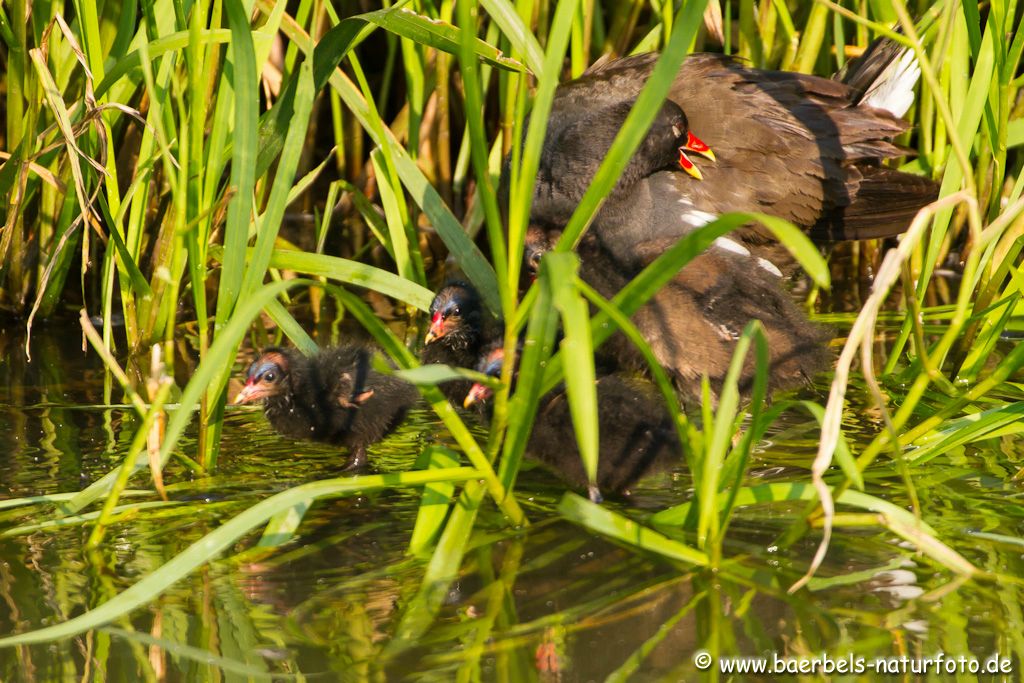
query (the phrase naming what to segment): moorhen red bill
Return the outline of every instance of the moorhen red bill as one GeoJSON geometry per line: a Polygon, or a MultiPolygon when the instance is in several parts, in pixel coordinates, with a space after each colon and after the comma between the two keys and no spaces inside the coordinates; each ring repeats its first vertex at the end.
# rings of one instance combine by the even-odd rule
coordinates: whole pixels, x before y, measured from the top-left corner
{"type": "MultiPolygon", "coordinates": [[[[477,290],[465,281],[451,281],[437,292],[430,306],[431,323],[424,340],[424,346],[420,354],[421,364],[443,364],[458,368],[475,369],[480,359],[481,350],[499,336],[496,322],[487,315],[477,290]]],[[[473,382],[467,380],[452,380],[438,385],[448,400],[460,407],[473,382]]]]}
{"type": "Polygon", "coordinates": [[[239,404],[263,401],[265,416],[277,432],[290,438],[311,440],[347,447],[350,452],[346,470],[359,469],[367,463],[366,448],[391,432],[402,420],[419,395],[414,386],[398,378],[375,371],[371,366],[373,349],[356,345],[325,348],[309,358],[296,350],[273,347],[267,348],[248,368],[245,385],[233,402],[239,404]]]}

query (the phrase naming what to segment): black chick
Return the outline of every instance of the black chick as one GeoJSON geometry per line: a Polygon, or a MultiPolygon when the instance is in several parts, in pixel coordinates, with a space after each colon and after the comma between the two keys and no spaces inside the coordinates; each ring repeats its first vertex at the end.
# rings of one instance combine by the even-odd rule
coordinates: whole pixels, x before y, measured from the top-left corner
{"type": "MultiPolygon", "coordinates": [[[[527,455],[539,461],[576,489],[587,489],[591,500],[599,503],[603,494],[628,495],[628,489],[644,477],[668,469],[680,461],[682,450],[674,425],[661,396],[649,382],[619,374],[610,374],[598,378],[596,383],[600,432],[599,456],[596,487],[591,486],[584,469],[578,448],[567,396],[562,386],[542,397],[526,450],[527,455]]],[[[478,369],[492,377],[500,376],[504,359],[502,348],[493,348],[483,359],[478,369]]],[[[492,390],[484,384],[474,384],[466,399],[467,405],[482,404],[492,396],[492,390]]]]}
{"type": "Polygon", "coordinates": [[[562,233],[560,229],[545,229],[537,225],[530,224],[524,238],[523,264],[521,274],[521,289],[525,291],[538,278],[540,266],[543,255],[554,248],[562,233]]]}
{"type": "Polygon", "coordinates": [[[235,399],[235,405],[263,400],[265,414],[276,431],[287,437],[328,443],[347,447],[351,451],[346,469],[362,468],[367,462],[366,447],[393,431],[419,396],[414,386],[398,378],[374,371],[371,367],[372,349],[350,345],[325,349],[308,358],[295,349],[268,348],[249,366],[245,385],[235,399]]]}
{"type": "MultiPolygon", "coordinates": [[[[463,281],[452,281],[438,291],[430,306],[431,322],[420,356],[421,364],[445,364],[450,366],[473,369],[477,366],[482,348],[489,344],[494,334],[494,327],[485,312],[481,298],[473,286],[463,281]]],[[[448,400],[460,406],[473,383],[468,380],[454,380],[438,385],[448,400]]]]}

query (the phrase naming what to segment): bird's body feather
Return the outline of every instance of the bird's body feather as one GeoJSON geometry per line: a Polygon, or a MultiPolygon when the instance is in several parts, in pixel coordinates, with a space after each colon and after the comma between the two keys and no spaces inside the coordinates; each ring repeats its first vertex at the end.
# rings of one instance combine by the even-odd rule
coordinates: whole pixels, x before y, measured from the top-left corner
{"type": "Polygon", "coordinates": [[[373,350],[364,346],[350,345],[324,349],[309,358],[294,349],[268,348],[250,367],[245,391],[250,387],[261,389],[257,396],[263,400],[265,414],[274,430],[287,437],[328,443],[350,448],[353,466],[365,462],[365,447],[384,437],[397,426],[419,396],[415,387],[401,379],[375,371],[372,367],[373,350]]]}

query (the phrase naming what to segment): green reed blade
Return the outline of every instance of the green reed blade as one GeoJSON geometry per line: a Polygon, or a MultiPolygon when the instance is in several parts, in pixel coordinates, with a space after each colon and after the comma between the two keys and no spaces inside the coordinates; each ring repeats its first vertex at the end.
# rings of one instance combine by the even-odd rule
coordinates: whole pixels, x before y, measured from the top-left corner
{"type": "Polygon", "coordinates": [[[314,502],[311,497],[298,502],[287,508],[276,513],[267,523],[256,547],[261,548],[279,547],[293,539],[306,513],[314,502]]]}
{"type": "Polygon", "coordinates": [[[488,376],[476,371],[435,363],[408,369],[396,371],[395,375],[415,384],[422,385],[436,385],[445,382],[458,379],[466,379],[494,386],[499,386],[500,382],[488,376]]]}
{"type": "MultiPolygon", "coordinates": [[[[311,66],[307,60],[300,67],[296,92],[294,115],[289,125],[282,154],[274,177],[274,181],[266,208],[257,222],[257,236],[253,248],[245,252],[244,257],[247,264],[240,290],[243,297],[254,291],[262,283],[275,251],[274,246],[287,204],[288,195],[293,182],[303,148],[302,143],[306,137],[314,96],[311,66]]],[[[228,264],[228,246],[225,240],[225,268],[228,264]]]]}
{"type": "Polygon", "coordinates": [[[595,504],[571,492],[566,492],[558,505],[558,512],[564,517],[593,531],[610,537],[621,542],[665,558],[699,566],[707,566],[709,562],[707,555],[678,541],[669,538],[605,507],[595,504]]]}
{"type": "Polygon", "coordinates": [[[507,386],[496,394],[491,427],[492,434],[498,436],[506,426],[499,472],[499,476],[504,486],[510,490],[514,483],[533,428],[534,419],[544,392],[541,383],[544,376],[544,364],[550,355],[557,331],[558,316],[553,304],[553,294],[549,273],[542,266],[539,276],[536,299],[529,313],[529,319],[521,352],[515,348],[516,338],[506,334],[504,350],[506,354],[502,377],[507,386]],[[502,396],[508,391],[508,384],[516,377],[515,393],[510,395],[503,414],[502,396]],[[510,351],[515,351],[518,362],[518,377],[514,373],[514,368],[509,356],[510,351]]]}
{"type": "MultiPolygon", "coordinates": [[[[279,269],[301,272],[376,291],[409,304],[426,312],[433,298],[433,292],[414,282],[399,277],[393,273],[349,259],[289,249],[274,249],[270,256],[269,267],[279,269]]],[[[219,260],[222,253],[221,249],[211,248],[211,257],[219,260]]]]}
{"type": "MultiPolygon", "coordinates": [[[[355,16],[346,21],[360,21],[374,24],[392,33],[407,38],[420,45],[425,45],[450,54],[457,55],[460,49],[461,35],[459,29],[445,22],[419,15],[405,8],[379,10],[355,16]]],[[[523,66],[516,61],[503,56],[499,50],[477,38],[473,40],[473,49],[477,58],[499,68],[515,71],[523,71],[523,66]]]]}
{"type": "MultiPolygon", "coordinates": [[[[721,476],[726,455],[739,422],[740,379],[749,349],[755,339],[759,340],[757,362],[755,366],[755,383],[761,396],[755,396],[754,410],[760,410],[766,387],[768,370],[766,342],[762,327],[758,321],[750,321],[738,340],[719,396],[712,424],[704,423],[705,430],[710,432],[700,465],[700,477],[696,484],[696,496],[699,503],[699,513],[697,531],[698,546],[705,550],[709,539],[718,538],[721,520],[717,506],[717,492],[722,489],[721,476]]],[[[712,549],[712,558],[718,557],[717,549],[712,549]]],[[[751,447],[748,441],[745,449],[751,447]]]]}
{"type": "Polygon", "coordinates": [[[563,337],[560,345],[565,361],[565,385],[578,446],[585,470],[592,486],[596,484],[599,440],[598,409],[593,347],[589,326],[589,316],[586,301],[574,286],[580,259],[574,254],[552,252],[543,256],[542,267],[549,273],[552,301],[561,318],[563,337]]]}
{"type": "MultiPolygon", "coordinates": [[[[768,340],[761,321],[753,320],[747,324],[737,344],[723,388],[712,432],[712,439],[707,448],[708,455],[714,454],[719,433],[719,423],[723,421],[722,406],[731,406],[734,401],[733,393],[739,394],[739,385],[733,383],[732,370],[737,369],[737,381],[748,350],[741,348],[745,335],[752,341],[754,348],[754,373],[749,391],[748,418],[741,413],[733,419],[731,424],[725,423],[721,429],[729,436],[732,447],[721,461],[720,469],[705,461],[701,475],[708,478],[710,470],[718,469],[718,489],[733,492],[740,486],[745,476],[751,452],[764,435],[776,415],[767,409],[769,374],[771,365],[768,340]],[[745,419],[749,419],[749,424],[737,443],[734,438],[745,419]]],[[[717,532],[711,539],[713,543],[713,557],[720,560],[724,537],[735,508],[733,498],[729,498],[716,521],[708,529],[717,526],[717,532]]],[[[716,513],[708,508],[700,511],[710,517],[716,513]]]]}
{"type": "Polygon", "coordinates": [[[394,159],[396,170],[403,184],[414,200],[429,218],[451,254],[459,264],[472,284],[476,287],[492,312],[496,313],[501,310],[499,294],[494,270],[475,243],[471,240],[444,201],[409,156],[404,153],[397,153],[400,148],[396,145],[396,153],[394,159]]]}
{"type": "Polygon", "coordinates": [[[398,275],[407,280],[416,281],[419,274],[413,267],[410,251],[410,241],[407,229],[409,222],[408,210],[405,206],[404,197],[400,198],[398,183],[393,181],[392,166],[387,161],[380,147],[370,152],[375,176],[381,179],[378,189],[387,227],[387,238],[383,243],[395,264],[398,275]]]}
{"type": "Polygon", "coordinates": [[[656,358],[648,343],[638,329],[626,315],[586,283],[577,278],[575,285],[594,307],[606,315],[610,320],[629,340],[644,358],[654,382],[662,394],[671,416],[683,451],[681,454],[692,471],[697,471],[693,459],[695,450],[690,442],[688,431],[688,421],[680,405],[676,389],[671,380],[656,358]]]}
{"type": "MultiPolygon", "coordinates": [[[[492,260],[495,267],[501,299],[501,309],[511,311],[513,307],[513,292],[515,288],[508,275],[507,250],[504,237],[505,233],[494,185],[491,179],[483,117],[467,116],[468,144],[477,182],[475,203],[482,205],[492,260]]],[[[484,111],[484,99],[476,62],[472,50],[472,42],[476,37],[470,29],[477,25],[476,14],[467,2],[458,3],[459,25],[463,28],[461,49],[459,53],[459,63],[462,75],[466,112],[484,111]]]]}
{"type": "MultiPolygon", "coordinates": [[[[440,482],[424,485],[422,499],[408,546],[408,552],[413,555],[420,556],[426,553],[428,549],[436,544],[444,528],[444,521],[449,517],[450,505],[455,489],[454,483],[450,481],[438,481],[440,482]]],[[[416,470],[427,471],[449,468],[459,468],[459,456],[449,449],[438,445],[431,445],[424,449],[417,460],[416,470]]]]}
{"type": "MultiPolygon", "coordinates": [[[[245,273],[246,246],[253,207],[253,194],[256,176],[257,124],[258,99],[255,57],[248,17],[239,0],[224,0],[232,36],[230,52],[233,76],[235,116],[233,134],[233,152],[230,184],[235,192],[229,204],[223,240],[224,254],[218,290],[216,322],[218,328],[226,323],[243,290],[243,280],[245,273]]],[[[213,393],[220,392],[220,386],[214,386],[213,393]]]]}
{"type": "Polygon", "coordinates": [[[481,0],[480,4],[486,11],[489,16],[501,30],[502,34],[509,40],[513,50],[513,55],[517,53],[523,55],[527,65],[534,74],[540,74],[543,70],[543,51],[535,36],[529,30],[524,23],[512,4],[504,0],[481,0]]]}
{"type": "MultiPolygon", "coordinates": [[[[895,533],[915,544],[920,550],[948,569],[957,573],[972,574],[978,570],[954,550],[939,540],[936,531],[926,523],[915,518],[910,511],[874,496],[854,491],[847,490],[836,496],[836,503],[878,513],[880,517],[878,521],[895,533]]],[[[745,486],[735,493],[735,506],[747,506],[774,502],[817,499],[817,492],[812,484],[799,482],[745,486]]],[[[667,509],[658,515],[658,523],[667,526],[683,523],[688,513],[691,503],[667,509]]],[[[723,492],[718,495],[723,501],[730,496],[730,492],[723,492]]]]}
{"type": "Polygon", "coordinates": [[[255,528],[302,502],[364,493],[385,488],[417,486],[439,481],[465,481],[478,476],[473,468],[450,468],[429,471],[347,477],[310,483],[281,492],[252,506],[193,543],[189,547],[106,602],[77,616],[52,626],[0,638],[0,647],[39,643],[73,636],[106,624],[150,602],[173,584],[219,556],[255,528]]]}
{"type": "Polygon", "coordinates": [[[556,250],[568,250],[576,246],[631,157],[642,141],[655,118],[675,78],[677,72],[702,21],[702,16],[707,0],[696,0],[685,5],[680,11],[680,18],[664,50],[625,121],[620,129],[592,181],[565,228],[556,246],[556,250]]]}
{"type": "MultiPolygon", "coordinates": [[[[143,55],[136,49],[117,60],[106,73],[95,89],[96,98],[100,98],[120,80],[139,67],[143,55]]],[[[151,60],[155,60],[167,53],[183,49],[189,44],[189,31],[181,31],[154,39],[148,43],[145,56],[151,60]]],[[[210,45],[228,43],[232,37],[229,29],[216,29],[200,31],[200,40],[203,44],[210,45]]]]}
{"type": "Polygon", "coordinates": [[[917,440],[920,447],[912,449],[907,455],[913,465],[922,465],[938,456],[968,443],[987,438],[992,438],[993,433],[1007,426],[1019,423],[1024,415],[1024,403],[1016,402],[951,421],[943,425],[941,429],[926,435],[917,440]]]}
{"type": "MultiPolygon", "coordinates": [[[[119,257],[121,266],[125,269],[133,291],[140,297],[150,299],[153,294],[152,290],[128,249],[122,238],[118,229],[114,228],[107,233],[109,238],[113,243],[119,257]]],[[[114,220],[111,216],[106,199],[102,194],[98,198],[98,205],[104,218],[108,225],[114,225],[114,220]]]]}
{"type": "Polygon", "coordinates": [[[99,520],[102,516],[109,523],[117,521],[119,516],[133,514],[143,510],[162,510],[170,508],[182,508],[182,503],[175,501],[168,502],[162,501],[138,501],[130,504],[115,506],[107,510],[62,516],[22,525],[9,527],[0,532],[0,538],[9,538],[49,532],[70,527],[84,525],[99,520]]]}
{"type": "Polygon", "coordinates": [[[527,111],[527,101],[525,95],[525,81],[519,80],[520,89],[515,102],[517,119],[513,133],[514,137],[508,182],[508,240],[506,252],[509,259],[507,271],[510,283],[517,282],[522,260],[523,247],[532,199],[546,128],[546,122],[551,109],[559,79],[560,71],[571,33],[571,22],[576,13],[577,0],[561,0],[556,4],[553,22],[546,47],[542,70],[536,73],[537,87],[529,116],[531,124],[523,135],[522,129],[527,111]]]}
{"type": "Polygon", "coordinates": [[[275,299],[268,302],[264,307],[264,311],[303,354],[310,356],[316,353],[319,348],[316,343],[305,330],[303,326],[296,320],[280,301],[275,299]]]}

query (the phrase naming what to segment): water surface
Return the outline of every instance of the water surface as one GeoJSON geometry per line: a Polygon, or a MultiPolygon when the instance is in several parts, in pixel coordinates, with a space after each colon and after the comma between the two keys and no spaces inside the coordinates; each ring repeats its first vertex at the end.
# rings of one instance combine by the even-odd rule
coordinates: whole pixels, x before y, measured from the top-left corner
{"type": "MultiPolygon", "coordinates": [[[[787,546],[784,534],[806,514],[802,502],[742,508],[733,521],[726,546],[727,570],[716,576],[622,547],[561,519],[554,509],[565,487],[541,469],[524,473],[516,490],[533,525],[511,531],[490,505],[484,507],[459,578],[449,588],[439,617],[416,643],[382,664],[381,650],[391,642],[404,608],[420,587],[424,565],[405,553],[420,498],[415,490],[395,490],[316,503],[306,515],[297,538],[264,556],[240,555],[260,537],[256,531],[222,558],[177,583],[147,606],[102,629],[52,643],[0,649],[0,678],[4,681],[103,680],[361,680],[367,677],[418,680],[601,680],[618,671],[634,680],[694,680],[694,655],[705,648],[729,654],[924,656],[936,654],[1011,657],[1016,672],[1024,652],[1024,608],[1019,581],[982,579],[958,583],[954,576],[878,525],[839,526],[814,589],[788,596],[786,589],[804,571],[820,537],[816,531],[787,546]]],[[[99,552],[84,551],[89,525],[25,529],[48,518],[46,506],[0,509],[0,634],[20,633],[63,621],[105,602],[246,507],[290,486],[341,476],[345,457],[331,446],[287,441],[274,434],[258,410],[229,410],[218,473],[200,478],[176,460],[164,472],[172,505],[144,508],[118,519],[99,552]]],[[[32,363],[26,362],[20,334],[0,334],[0,500],[80,490],[121,463],[138,423],[129,407],[105,405],[103,368],[92,354],[83,354],[72,325],[49,325],[34,332],[32,363]]],[[[977,566],[1010,578],[1022,575],[1024,507],[1016,475],[1024,452],[1020,437],[1003,437],[973,444],[910,472],[925,519],[945,541],[977,566]]],[[[806,482],[816,447],[817,427],[805,414],[785,414],[758,449],[750,480],[806,482]]],[[[373,466],[379,472],[407,470],[426,444],[447,442],[444,428],[428,409],[418,409],[396,433],[370,450],[373,466]]],[[[689,476],[682,468],[643,483],[629,500],[608,505],[641,521],[652,511],[691,498],[689,476]]],[[[847,436],[862,446],[882,427],[865,390],[854,385],[846,418],[847,436]]],[[[885,463],[866,473],[867,492],[909,509],[907,481],[885,463]]],[[[816,386],[800,396],[824,402],[825,386],[816,386]]],[[[180,449],[193,454],[194,441],[185,438],[180,449]]]]}

